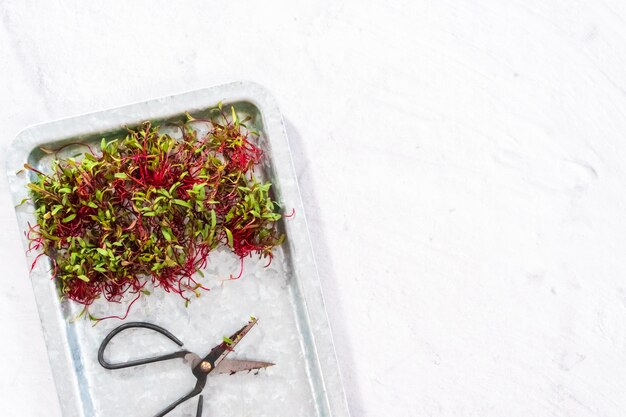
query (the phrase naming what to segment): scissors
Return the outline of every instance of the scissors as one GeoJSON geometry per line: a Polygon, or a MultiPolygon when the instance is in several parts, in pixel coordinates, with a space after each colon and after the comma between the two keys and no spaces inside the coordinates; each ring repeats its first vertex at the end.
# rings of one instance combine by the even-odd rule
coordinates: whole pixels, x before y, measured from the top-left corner
{"type": "MultiPolygon", "coordinates": [[[[161,417],[166,415],[179,405],[201,393],[206,383],[207,376],[214,372],[232,374],[243,371],[259,370],[274,365],[274,363],[258,361],[227,359],[228,355],[257,322],[257,318],[251,317],[247,324],[221,343],[212,348],[210,352],[203,358],[193,352],[182,350],[163,355],[120,363],[111,363],[104,359],[104,353],[109,342],[119,333],[129,328],[143,328],[155,331],[165,336],[182,348],[183,343],[171,333],[162,327],[146,322],[130,322],[119,326],[111,331],[104,339],[98,351],[98,361],[102,367],[113,370],[131,367],[178,358],[182,358],[185,362],[191,366],[191,371],[196,379],[196,385],[190,392],[172,403],[154,416],[161,417]]],[[[200,395],[197,407],[196,417],[202,417],[203,396],[200,395]]]]}

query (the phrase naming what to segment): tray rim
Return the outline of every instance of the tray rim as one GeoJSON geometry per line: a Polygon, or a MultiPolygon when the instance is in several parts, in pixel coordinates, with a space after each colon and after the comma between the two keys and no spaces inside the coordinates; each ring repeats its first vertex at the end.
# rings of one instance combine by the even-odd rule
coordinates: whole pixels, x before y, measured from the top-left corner
{"type": "MultiPolygon", "coordinates": [[[[297,216],[284,225],[289,236],[298,236],[297,242],[288,238],[290,250],[296,249],[297,257],[292,263],[296,285],[302,299],[301,306],[309,329],[304,329],[303,337],[310,333],[313,350],[309,353],[303,343],[305,352],[313,362],[322,384],[321,392],[312,392],[323,405],[318,411],[319,416],[338,417],[350,417],[324,301],[317,268],[283,118],[276,100],[266,88],[255,82],[247,81],[237,81],[171,95],[32,125],[19,132],[8,148],[12,157],[5,160],[5,167],[13,202],[17,206],[27,194],[28,176],[17,174],[33,150],[45,143],[117,129],[125,125],[134,125],[144,120],[166,118],[188,111],[206,109],[221,100],[225,103],[246,101],[255,105],[263,119],[264,132],[272,148],[271,158],[277,179],[275,186],[281,195],[289,195],[289,204],[295,208],[297,216]]],[[[59,309],[55,310],[58,316],[53,319],[43,314],[44,306],[57,297],[45,274],[35,268],[30,274],[58,399],[63,417],[86,417],[82,406],[81,385],[74,367],[73,353],[67,341],[69,325],[59,309]],[[73,389],[62,397],[57,385],[70,382],[73,389]],[[53,362],[63,361],[68,366],[52,366],[53,362]]],[[[20,231],[24,230],[29,222],[36,221],[33,214],[16,207],[15,211],[20,231]]],[[[26,257],[29,267],[37,254],[27,253],[26,257]]],[[[20,240],[27,250],[27,240],[22,236],[20,240]]]]}

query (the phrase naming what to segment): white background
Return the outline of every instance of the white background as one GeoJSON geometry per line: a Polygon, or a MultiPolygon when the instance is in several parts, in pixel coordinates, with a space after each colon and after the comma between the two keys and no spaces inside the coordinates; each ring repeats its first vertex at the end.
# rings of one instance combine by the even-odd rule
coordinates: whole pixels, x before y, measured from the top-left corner
{"type": "MultiPolygon", "coordinates": [[[[256,80],[274,93],[284,114],[352,416],[622,416],[626,414],[626,91],[626,3],[622,1],[537,0],[409,1],[233,1],[225,2],[0,0],[0,118],[3,150],[20,130],[28,125],[235,80],[256,80]]],[[[5,177],[0,176],[0,246],[0,400],[2,416],[56,416],[60,414],[5,177]]]]}

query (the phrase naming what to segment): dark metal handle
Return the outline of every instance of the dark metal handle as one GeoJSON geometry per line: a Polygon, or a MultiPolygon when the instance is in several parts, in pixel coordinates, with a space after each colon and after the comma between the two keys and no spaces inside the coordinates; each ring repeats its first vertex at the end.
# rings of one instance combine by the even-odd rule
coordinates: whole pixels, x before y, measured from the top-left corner
{"type": "MultiPolygon", "coordinates": [[[[206,377],[199,379],[194,388],[187,394],[172,403],[167,407],[154,416],[157,417],[162,417],[169,413],[173,410],[179,405],[188,400],[201,393],[203,389],[206,382],[206,377]]],[[[202,406],[203,398],[201,394],[200,396],[196,413],[196,417],[200,417],[202,413],[202,406]]]]}
{"type": "Polygon", "coordinates": [[[104,352],[108,344],[116,335],[125,330],[131,328],[146,328],[157,332],[167,337],[179,346],[183,346],[183,343],[171,333],[162,327],[150,323],[142,322],[131,322],[120,325],[109,333],[102,342],[98,351],[98,360],[101,366],[107,369],[120,369],[135,366],[183,357],[191,352],[184,350],[172,353],[154,357],[113,364],[108,362],[104,358],[104,352]]]}
{"type": "Polygon", "coordinates": [[[199,398],[196,413],[196,417],[200,417],[202,416],[203,406],[203,395],[200,395],[199,398]]]}

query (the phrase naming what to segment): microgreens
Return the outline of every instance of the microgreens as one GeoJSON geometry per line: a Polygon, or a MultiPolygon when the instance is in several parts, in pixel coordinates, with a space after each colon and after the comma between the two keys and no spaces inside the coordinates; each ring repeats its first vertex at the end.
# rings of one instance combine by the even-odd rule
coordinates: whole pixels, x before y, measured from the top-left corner
{"type": "Polygon", "coordinates": [[[55,159],[48,175],[27,164],[26,168],[36,173],[36,180],[28,184],[35,207],[38,224],[27,230],[31,250],[40,250],[52,260],[53,272],[61,296],[88,306],[101,296],[112,302],[124,301],[127,291],[134,295],[133,302],[148,291],[144,287],[149,283],[189,300],[189,295],[206,288],[196,281],[196,273],[206,266],[209,252],[221,245],[226,246],[242,259],[254,253],[271,261],[273,248],[282,243],[284,236],[277,231],[277,223],[281,218],[278,205],[272,200],[270,182],[259,181],[253,170],[262,159],[262,150],[252,142],[259,136],[246,127],[233,108],[229,117],[219,104],[219,118],[198,120],[188,115],[188,121],[177,124],[183,137],[177,138],[159,132],[159,127],[146,122],[134,129],[129,129],[127,136],[110,140],[102,139],[99,152],[91,148],[76,158],[55,159]],[[209,129],[204,135],[192,128],[194,123],[204,123],[209,129]]]}

